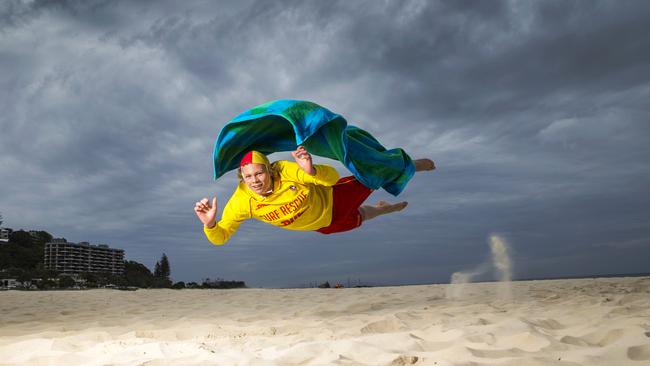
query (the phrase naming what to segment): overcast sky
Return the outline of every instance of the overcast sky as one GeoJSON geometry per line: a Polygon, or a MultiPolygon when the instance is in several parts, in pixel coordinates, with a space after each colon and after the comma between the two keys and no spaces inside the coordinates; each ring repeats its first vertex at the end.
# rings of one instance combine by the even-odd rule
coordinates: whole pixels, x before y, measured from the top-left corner
{"type": "MultiPolygon", "coordinates": [[[[243,280],[250,286],[273,287],[299,286],[322,281],[376,284],[446,283],[453,272],[475,267],[489,258],[488,235],[498,232],[509,242],[516,278],[650,272],[650,40],[649,36],[650,1],[73,1],[1,1],[0,10],[0,211],[8,228],[46,230],[56,237],[125,249],[126,257],[152,267],[164,251],[169,257],[174,281],[199,281],[205,277],[243,280]],[[208,243],[193,212],[194,201],[215,194],[222,206],[236,187],[233,172],[214,182],[211,153],[220,128],[229,120],[250,107],[275,99],[302,99],[319,103],[376,136],[387,148],[402,147],[413,157],[432,157],[439,169],[417,175],[399,198],[377,191],[369,200],[404,199],[410,203],[406,211],[372,220],[353,232],[327,236],[316,233],[287,231],[248,220],[224,247],[208,243]]],[[[317,159],[347,174],[337,161],[317,159]]],[[[287,153],[277,153],[270,160],[290,158],[287,153]]]]}

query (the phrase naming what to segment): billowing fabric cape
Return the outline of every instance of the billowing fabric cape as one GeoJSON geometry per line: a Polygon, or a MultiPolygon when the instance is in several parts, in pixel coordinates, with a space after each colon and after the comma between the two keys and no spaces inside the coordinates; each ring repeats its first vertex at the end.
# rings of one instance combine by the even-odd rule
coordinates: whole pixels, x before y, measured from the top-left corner
{"type": "Polygon", "coordinates": [[[354,126],[348,125],[344,118],[312,102],[292,100],[278,100],[260,105],[244,112],[226,124],[220,132],[215,145],[214,154],[214,176],[216,180],[227,172],[238,167],[240,161],[249,150],[256,150],[266,154],[282,151],[293,151],[301,144],[312,154],[338,160],[363,184],[372,189],[384,188],[389,193],[397,195],[402,191],[415,172],[414,164],[409,156],[400,148],[387,150],[372,136],[367,132],[354,126]]]}

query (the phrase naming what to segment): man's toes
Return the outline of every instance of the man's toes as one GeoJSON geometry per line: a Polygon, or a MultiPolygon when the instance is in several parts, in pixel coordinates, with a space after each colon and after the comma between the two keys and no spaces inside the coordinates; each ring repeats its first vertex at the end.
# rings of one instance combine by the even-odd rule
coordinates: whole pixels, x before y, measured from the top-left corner
{"type": "Polygon", "coordinates": [[[408,204],[408,202],[404,201],[403,202],[395,203],[396,204],[389,205],[390,212],[395,212],[403,210],[408,204]]]}

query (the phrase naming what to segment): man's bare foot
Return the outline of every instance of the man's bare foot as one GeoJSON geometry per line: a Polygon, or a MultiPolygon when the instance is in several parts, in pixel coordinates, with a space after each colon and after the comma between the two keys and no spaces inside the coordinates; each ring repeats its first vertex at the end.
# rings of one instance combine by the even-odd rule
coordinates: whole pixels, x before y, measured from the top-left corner
{"type": "Polygon", "coordinates": [[[413,160],[413,162],[415,166],[415,171],[427,171],[434,170],[435,168],[435,163],[430,159],[425,159],[419,159],[413,160]]]}
{"type": "Polygon", "coordinates": [[[385,201],[379,201],[375,206],[367,205],[361,206],[359,209],[363,221],[367,221],[376,217],[382,215],[403,210],[408,204],[406,201],[401,202],[393,204],[391,204],[385,201]]]}

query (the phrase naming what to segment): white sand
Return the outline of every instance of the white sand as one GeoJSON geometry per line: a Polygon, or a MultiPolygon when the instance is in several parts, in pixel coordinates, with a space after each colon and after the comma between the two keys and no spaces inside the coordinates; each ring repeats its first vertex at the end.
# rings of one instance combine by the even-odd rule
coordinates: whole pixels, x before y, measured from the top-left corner
{"type": "Polygon", "coordinates": [[[350,289],[240,290],[140,290],[133,292],[106,290],[48,292],[0,291],[0,365],[412,365],[650,365],[650,277],[517,282],[512,284],[512,297],[510,301],[497,300],[497,283],[465,284],[462,299],[446,299],[446,285],[350,289]]]}

